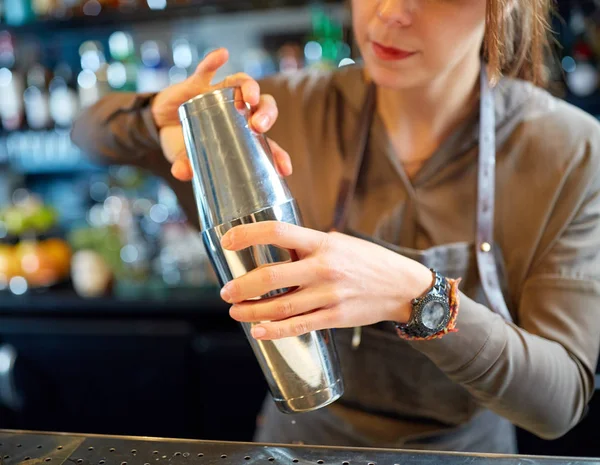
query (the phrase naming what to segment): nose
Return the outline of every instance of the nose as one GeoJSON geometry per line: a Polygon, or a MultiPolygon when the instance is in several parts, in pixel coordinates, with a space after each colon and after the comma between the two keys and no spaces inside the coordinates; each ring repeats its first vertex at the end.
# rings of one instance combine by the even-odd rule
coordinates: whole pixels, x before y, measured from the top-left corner
{"type": "Polygon", "coordinates": [[[406,27],[412,25],[413,7],[414,0],[380,0],[378,6],[377,15],[381,21],[388,24],[406,27]]]}

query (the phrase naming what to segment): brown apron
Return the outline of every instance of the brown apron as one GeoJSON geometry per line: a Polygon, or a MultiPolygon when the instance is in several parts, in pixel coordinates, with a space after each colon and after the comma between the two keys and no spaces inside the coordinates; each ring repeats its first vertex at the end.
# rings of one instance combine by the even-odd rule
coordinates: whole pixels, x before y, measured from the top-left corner
{"type": "MultiPolygon", "coordinates": [[[[282,415],[267,397],[255,439],[260,442],[295,443],[363,447],[384,447],[498,453],[513,453],[517,452],[514,427],[508,421],[481,407],[463,387],[453,382],[429,359],[397,336],[392,323],[381,323],[359,329],[336,329],[334,333],[340,357],[345,384],[345,395],[330,407],[296,416],[282,415]]],[[[461,291],[474,300],[486,305],[509,321],[513,319],[507,308],[501,286],[502,256],[493,241],[495,143],[495,121],[493,92],[488,83],[485,67],[482,67],[481,80],[476,236],[477,244],[464,242],[441,245],[423,250],[401,247],[374,237],[367,236],[347,226],[347,218],[367,149],[370,129],[375,106],[375,85],[369,86],[358,127],[356,149],[346,160],[343,180],[340,186],[332,229],[373,242],[421,263],[451,278],[462,277],[461,291]]],[[[415,215],[414,191],[406,174],[399,169],[406,190],[413,201],[408,203],[405,215],[415,215]]],[[[405,235],[415,234],[407,229],[405,235]]]]}

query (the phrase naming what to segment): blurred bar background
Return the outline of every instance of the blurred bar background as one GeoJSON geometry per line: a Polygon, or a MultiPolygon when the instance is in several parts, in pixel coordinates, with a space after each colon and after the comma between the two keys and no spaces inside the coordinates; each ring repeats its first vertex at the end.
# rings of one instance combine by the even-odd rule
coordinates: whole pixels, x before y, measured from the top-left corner
{"type": "MultiPolygon", "coordinates": [[[[251,440],[257,414],[267,390],[246,339],[219,298],[217,285],[196,232],[189,227],[172,191],[162,181],[137,168],[126,166],[100,166],[69,143],[70,128],[80,109],[92,104],[108,92],[154,92],[186,78],[206,53],[217,47],[227,47],[232,58],[217,77],[243,70],[255,78],[310,67],[337,68],[361,60],[354,46],[345,1],[255,0],[0,0],[0,428],[12,428],[229,440],[251,440]]],[[[556,56],[547,68],[551,92],[600,117],[600,1],[558,1],[556,56]]],[[[596,397],[585,421],[566,437],[549,443],[520,432],[522,453],[574,455],[599,455],[600,404],[596,397]]]]}

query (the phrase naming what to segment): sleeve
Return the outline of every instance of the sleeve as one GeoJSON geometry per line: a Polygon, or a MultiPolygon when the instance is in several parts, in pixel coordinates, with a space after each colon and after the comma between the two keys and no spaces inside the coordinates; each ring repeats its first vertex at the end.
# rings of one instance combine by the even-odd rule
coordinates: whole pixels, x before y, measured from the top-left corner
{"type": "Polygon", "coordinates": [[[138,162],[147,155],[161,153],[158,131],[154,123],[150,109],[154,94],[119,93],[110,93],[91,106],[84,109],[75,121],[71,133],[73,143],[89,156],[102,163],[128,164],[138,162]]]}
{"type": "Polygon", "coordinates": [[[415,341],[409,343],[430,358],[449,378],[465,387],[483,406],[510,420],[514,424],[545,439],[555,439],[565,434],[583,418],[594,389],[594,374],[600,349],[600,177],[596,168],[598,153],[586,143],[585,154],[568,171],[552,215],[542,233],[543,250],[536,251],[535,259],[520,292],[517,315],[518,326],[504,321],[499,315],[461,294],[457,327],[459,331],[434,341],[415,341]]]}

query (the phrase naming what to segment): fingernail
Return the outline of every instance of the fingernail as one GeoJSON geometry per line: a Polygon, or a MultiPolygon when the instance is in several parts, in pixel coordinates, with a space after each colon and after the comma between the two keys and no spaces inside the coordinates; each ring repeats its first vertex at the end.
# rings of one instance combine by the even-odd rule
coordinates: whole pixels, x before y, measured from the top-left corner
{"type": "Polygon", "coordinates": [[[231,301],[231,297],[227,285],[221,289],[220,294],[221,297],[224,301],[229,302],[231,301]]]}
{"type": "Polygon", "coordinates": [[[231,246],[232,244],[232,240],[230,236],[226,234],[221,240],[221,245],[225,248],[227,248],[231,246]]]}
{"type": "Polygon", "coordinates": [[[267,332],[265,328],[261,326],[256,326],[252,328],[251,332],[253,337],[258,338],[263,337],[265,336],[267,332]]]}
{"type": "Polygon", "coordinates": [[[265,129],[267,128],[270,120],[268,116],[264,115],[260,117],[259,116],[258,123],[260,128],[265,129]]]}
{"type": "Polygon", "coordinates": [[[235,319],[239,314],[238,309],[235,305],[232,305],[229,310],[229,313],[231,317],[235,319]]]}

